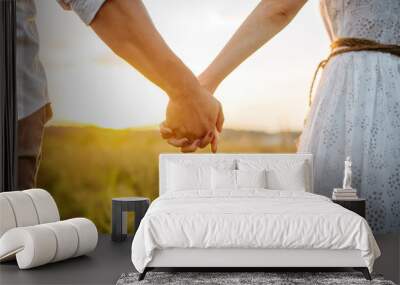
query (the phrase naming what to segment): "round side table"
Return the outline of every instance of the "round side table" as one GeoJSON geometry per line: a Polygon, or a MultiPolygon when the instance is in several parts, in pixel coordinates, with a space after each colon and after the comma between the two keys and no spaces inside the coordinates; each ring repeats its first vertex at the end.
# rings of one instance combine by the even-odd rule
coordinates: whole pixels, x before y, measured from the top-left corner
{"type": "Polygon", "coordinates": [[[123,197],[119,198],[112,198],[112,234],[111,236],[113,241],[122,241],[126,239],[127,235],[127,212],[135,212],[134,230],[133,234],[135,234],[138,227],[148,208],[150,204],[150,199],[142,197],[123,197]]]}

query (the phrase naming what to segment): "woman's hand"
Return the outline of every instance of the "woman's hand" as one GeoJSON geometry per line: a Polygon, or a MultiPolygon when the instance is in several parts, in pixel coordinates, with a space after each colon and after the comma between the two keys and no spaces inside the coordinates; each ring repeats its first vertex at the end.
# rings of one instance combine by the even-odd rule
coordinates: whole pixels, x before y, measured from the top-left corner
{"type": "Polygon", "coordinates": [[[168,143],[176,147],[180,147],[182,152],[192,152],[196,151],[198,147],[203,148],[211,143],[211,148],[213,152],[217,152],[218,136],[218,132],[222,131],[224,119],[221,103],[213,97],[205,88],[202,88],[194,94],[188,94],[185,96],[172,96],[167,108],[166,121],[161,124],[160,129],[161,136],[168,141],[168,143]]]}
{"type": "Polygon", "coordinates": [[[198,76],[197,78],[201,86],[203,87],[211,93],[211,95],[214,95],[215,92],[220,83],[221,82],[212,77],[210,73],[206,70],[199,75],[198,76]]]}

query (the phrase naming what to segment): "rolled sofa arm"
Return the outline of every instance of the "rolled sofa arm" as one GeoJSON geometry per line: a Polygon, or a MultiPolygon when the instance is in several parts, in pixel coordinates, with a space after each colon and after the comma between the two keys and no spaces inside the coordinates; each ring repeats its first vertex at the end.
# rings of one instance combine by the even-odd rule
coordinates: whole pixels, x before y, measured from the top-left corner
{"type": "Polygon", "coordinates": [[[83,218],[76,218],[67,220],[50,223],[31,226],[14,228],[7,231],[0,239],[0,261],[4,261],[16,257],[18,265],[20,269],[26,269],[36,267],[47,263],[54,262],[86,254],[95,249],[98,239],[98,233],[95,225],[90,220],[83,218]]]}
{"type": "Polygon", "coordinates": [[[60,220],[60,218],[57,206],[53,198],[50,193],[42,189],[28,189],[30,190],[5,192],[0,193],[0,237],[9,230],[16,227],[24,227],[47,223],[56,222],[60,220]]]}

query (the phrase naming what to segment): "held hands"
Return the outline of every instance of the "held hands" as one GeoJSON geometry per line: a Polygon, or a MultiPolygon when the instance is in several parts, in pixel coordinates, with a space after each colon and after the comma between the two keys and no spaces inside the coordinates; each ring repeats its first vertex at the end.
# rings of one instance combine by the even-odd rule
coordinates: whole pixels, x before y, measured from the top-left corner
{"type": "Polygon", "coordinates": [[[166,120],[161,124],[160,129],[161,136],[170,144],[181,149],[182,152],[194,152],[198,147],[203,148],[211,143],[211,148],[212,152],[217,152],[218,136],[222,129],[224,121],[224,117],[221,104],[218,100],[214,98],[210,92],[203,87],[199,86],[196,91],[190,94],[185,94],[181,96],[171,97],[167,107],[166,120]]]}

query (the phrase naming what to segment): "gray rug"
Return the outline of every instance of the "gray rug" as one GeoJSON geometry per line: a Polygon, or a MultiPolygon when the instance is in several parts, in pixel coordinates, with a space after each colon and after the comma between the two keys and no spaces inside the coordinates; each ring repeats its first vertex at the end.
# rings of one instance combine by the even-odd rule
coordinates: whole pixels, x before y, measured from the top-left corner
{"type": "Polygon", "coordinates": [[[148,272],[144,280],[138,282],[138,273],[134,273],[122,274],[116,285],[131,285],[138,284],[142,285],[151,284],[163,285],[165,284],[174,285],[197,284],[229,285],[242,284],[291,285],[305,284],[344,285],[356,285],[360,284],[377,285],[396,285],[393,282],[385,280],[380,276],[374,276],[372,281],[366,280],[360,272],[320,272],[318,273],[306,272],[220,272],[148,272]]]}

